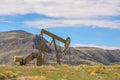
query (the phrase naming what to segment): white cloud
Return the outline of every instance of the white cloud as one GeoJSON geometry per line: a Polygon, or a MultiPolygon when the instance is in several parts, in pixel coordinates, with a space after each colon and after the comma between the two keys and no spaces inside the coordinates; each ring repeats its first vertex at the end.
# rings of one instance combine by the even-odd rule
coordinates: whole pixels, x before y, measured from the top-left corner
{"type": "Polygon", "coordinates": [[[1,0],[0,5],[0,15],[10,15],[21,14],[34,13],[41,14],[54,17],[58,17],[73,18],[84,18],[104,16],[109,16],[120,15],[120,0],[61,0],[63,1],[59,0],[1,0]]]}
{"type": "Polygon", "coordinates": [[[66,18],[64,19],[54,20],[42,20],[30,21],[24,22],[30,27],[34,27],[41,28],[42,25],[42,28],[50,27],[65,26],[77,26],[86,25],[96,27],[116,28],[120,28],[120,21],[116,21],[104,20],[95,20],[95,18],[102,17],[116,16],[120,16],[120,0],[61,0],[63,1],[59,0],[1,0],[0,5],[0,16],[7,15],[27,14],[32,13],[33,13],[45,15],[51,17],[61,18],[59,17],[66,18]],[[94,21],[93,19],[94,17],[94,21]]]}
{"type": "Polygon", "coordinates": [[[120,21],[116,21],[104,20],[98,20],[84,19],[80,20],[82,19],[79,19],[75,20],[77,19],[73,20],[75,19],[69,20],[71,19],[66,20],[62,19],[57,20],[53,20],[47,19],[48,20],[44,19],[46,20],[41,20],[31,21],[27,21],[24,23],[30,27],[42,28],[55,27],[67,27],[65,26],[69,27],[73,27],[74,25],[74,27],[87,26],[99,27],[106,28],[114,28],[115,29],[120,28],[120,21]]]}
{"type": "Polygon", "coordinates": [[[111,50],[116,49],[120,49],[120,47],[110,46],[102,46],[91,44],[71,44],[71,47],[93,47],[105,49],[111,50]]]}

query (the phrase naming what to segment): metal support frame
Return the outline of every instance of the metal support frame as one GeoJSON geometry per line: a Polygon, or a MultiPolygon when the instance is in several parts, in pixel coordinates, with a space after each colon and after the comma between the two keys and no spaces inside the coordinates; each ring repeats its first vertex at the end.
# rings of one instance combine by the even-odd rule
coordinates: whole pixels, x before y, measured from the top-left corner
{"type": "Polygon", "coordinates": [[[57,47],[54,37],[53,39],[54,44],[56,55],[56,59],[58,64],[60,65],[61,63],[60,59],[60,55],[58,53],[57,47]]]}

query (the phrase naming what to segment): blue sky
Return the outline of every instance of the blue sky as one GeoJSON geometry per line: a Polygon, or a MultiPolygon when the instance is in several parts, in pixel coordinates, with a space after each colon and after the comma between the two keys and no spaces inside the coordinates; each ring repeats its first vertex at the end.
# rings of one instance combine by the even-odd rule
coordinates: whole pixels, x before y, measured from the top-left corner
{"type": "Polygon", "coordinates": [[[54,0],[4,0],[0,2],[0,32],[14,30],[24,30],[31,33],[35,34],[39,34],[41,29],[43,28],[53,33],[54,33],[63,38],[65,38],[69,36],[71,39],[71,46],[89,46],[98,47],[106,49],[120,49],[120,0],[75,0],[77,1],[71,0],[58,1],[54,0]]]}

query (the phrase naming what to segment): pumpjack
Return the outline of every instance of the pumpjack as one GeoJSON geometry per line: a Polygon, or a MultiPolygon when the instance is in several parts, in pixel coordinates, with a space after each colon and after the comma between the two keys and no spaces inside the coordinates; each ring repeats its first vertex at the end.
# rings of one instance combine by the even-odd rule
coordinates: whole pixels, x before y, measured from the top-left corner
{"type": "Polygon", "coordinates": [[[42,55],[43,52],[47,52],[47,54],[49,50],[52,44],[53,44],[55,50],[57,63],[60,64],[61,64],[60,58],[60,54],[58,52],[57,43],[56,45],[56,40],[61,42],[64,43],[64,47],[62,51],[62,53],[66,53],[64,52],[68,49],[70,42],[70,37],[68,37],[65,39],[62,38],[52,33],[51,33],[44,29],[42,29],[40,35],[39,36],[42,40],[44,35],[44,34],[52,38],[52,39],[47,47],[45,43],[41,41],[40,44],[36,45],[35,48],[39,51],[37,52],[33,52],[25,58],[22,56],[14,56],[14,60],[15,62],[19,62],[21,66],[22,65],[25,65],[30,63],[30,61],[31,61],[36,58],[37,58],[37,62],[36,65],[39,66],[43,65],[44,63],[44,57],[42,55]]]}

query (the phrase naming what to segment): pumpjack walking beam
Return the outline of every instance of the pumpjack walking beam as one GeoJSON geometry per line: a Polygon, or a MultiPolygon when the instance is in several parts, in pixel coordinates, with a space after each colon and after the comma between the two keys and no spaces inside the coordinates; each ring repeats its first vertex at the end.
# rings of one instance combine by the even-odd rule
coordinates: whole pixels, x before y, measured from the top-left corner
{"type": "MultiPolygon", "coordinates": [[[[65,44],[64,47],[63,52],[65,52],[69,46],[70,42],[70,37],[67,37],[66,40],[58,36],[47,31],[43,29],[42,28],[41,33],[40,35],[44,36],[42,35],[45,34],[51,37],[55,40],[57,40],[65,44]]],[[[53,41],[52,39],[51,43],[53,41]]],[[[50,44],[50,46],[51,46],[51,45],[50,44]]]]}

